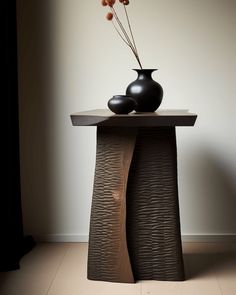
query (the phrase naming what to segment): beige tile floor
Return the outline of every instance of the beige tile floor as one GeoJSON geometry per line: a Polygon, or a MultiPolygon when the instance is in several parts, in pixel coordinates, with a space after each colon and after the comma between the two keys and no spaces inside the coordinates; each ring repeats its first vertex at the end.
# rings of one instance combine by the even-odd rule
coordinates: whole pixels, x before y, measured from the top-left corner
{"type": "Polygon", "coordinates": [[[214,244],[188,243],[183,244],[184,259],[187,281],[181,282],[141,281],[134,284],[124,284],[90,281],[86,279],[87,247],[86,243],[46,243],[44,244],[38,244],[36,248],[23,258],[21,262],[21,270],[0,274],[0,294],[3,295],[119,295],[188,295],[236,295],[236,243],[227,244],[223,243],[214,244]]]}

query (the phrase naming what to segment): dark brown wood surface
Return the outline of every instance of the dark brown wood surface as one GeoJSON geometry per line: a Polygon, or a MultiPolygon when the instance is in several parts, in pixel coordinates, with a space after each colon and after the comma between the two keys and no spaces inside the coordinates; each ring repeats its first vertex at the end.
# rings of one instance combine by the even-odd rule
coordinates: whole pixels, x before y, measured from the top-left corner
{"type": "Polygon", "coordinates": [[[137,113],[133,112],[127,115],[116,115],[107,109],[101,110],[94,110],[83,112],[76,113],[71,115],[71,119],[74,126],[119,126],[142,127],[147,127],[170,126],[194,126],[197,116],[196,114],[191,113],[187,110],[159,110],[155,112],[151,113],[137,113]]]}
{"type": "Polygon", "coordinates": [[[135,280],[154,280],[177,281],[184,280],[184,270],[182,254],[179,213],[177,175],[177,161],[175,127],[155,127],[147,128],[143,128],[138,128],[135,147],[129,173],[126,198],[127,210],[127,241],[133,273],[135,280]]]}
{"type": "Polygon", "coordinates": [[[129,256],[126,237],[126,192],[129,170],[133,154],[137,132],[135,128],[108,128],[98,127],[97,134],[97,150],[95,176],[91,215],[90,222],[88,261],[88,278],[92,280],[98,280],[116,282],[133,283],[134,279],[129,256]]]}
{"type": "Polygon", "coordinates": [[[181,242],[178,199],[176,142],[175,135],[175,127],[155,127],[149,128],[98,127],[97,134],[97,152],[95,176],[90,225],[88,264],[88,279],[131,283],[137,280],[162,280],[177,281],[184,280],[184,272],[181,242]]]}
{"type": "Polygon", "coordinates": [[[88,278],[94,280],[131,283],[137,280],[162,280],[177,281],[184,280],[184,271],[181,242],[178,197],[177,174],[177,160],[175,130],[175,126],[193,126],[198,115],[190,113],[186,110],[159,110],[154,113],[133,113],[126,115],[116,115],[108,110],[95,110],[91,111],[71,114],[73,126],[97,126],[97,150],[95,176],[90,223],[88,262],[88,278]]]}

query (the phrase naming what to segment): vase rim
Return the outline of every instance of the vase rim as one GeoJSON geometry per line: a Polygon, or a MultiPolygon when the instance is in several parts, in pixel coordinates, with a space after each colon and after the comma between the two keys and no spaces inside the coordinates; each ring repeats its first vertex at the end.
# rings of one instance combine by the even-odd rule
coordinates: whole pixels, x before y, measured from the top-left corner
{"type": "Polygon", "coordinates": [[[119,95],[113,95],[113,98],[120,97],[132,97],[129,95],[117,94],[119,95]]]}
{"type": "Polygon", "coordinates": [[[149,69],[132,69],[135,71],[155,71],[159,69],[153,69],[147,68],[149,69]]]}

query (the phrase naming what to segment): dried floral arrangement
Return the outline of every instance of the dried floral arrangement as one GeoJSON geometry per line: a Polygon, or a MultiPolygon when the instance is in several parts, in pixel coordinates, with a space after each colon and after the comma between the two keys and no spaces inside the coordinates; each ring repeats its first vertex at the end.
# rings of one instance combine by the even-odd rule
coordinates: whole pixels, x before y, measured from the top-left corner
{"type": "Polygon", "coordinates": [[[106,6],[111,10],[107,13],[106,18],[109,21],[111,21],[115,29],[119,36],[132,51],[141,69],[142,69],[142,65],[139,56],[132,29],[127,9],[127,7],[129,4],[129,0],[118,0],[120,1],[112,0],[102,0],[101,2],[102,6],[106,6]],[[127,21],[127,25],[128,29],[127,30],[121,21],[115,8],[116,1],[117,2],[118,2],[122,5],[124,9],[124,13],[127,21]]]}

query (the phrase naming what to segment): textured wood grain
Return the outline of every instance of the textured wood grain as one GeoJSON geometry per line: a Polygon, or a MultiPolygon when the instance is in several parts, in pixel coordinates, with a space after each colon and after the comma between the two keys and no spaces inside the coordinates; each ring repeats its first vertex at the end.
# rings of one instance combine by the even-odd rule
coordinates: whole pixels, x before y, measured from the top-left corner
{"type": "Polygon", "coordinates": [[[184,272],[182,256],[181,240],[179,218],[178,194],[177,183],[177,169],[176,151],[175,128],[169,127],[161,128],[140,128],[137,138],[136,144],[129,175],[127,194],[127,238],[129,251],[134,277],[137,280],[168,280],[178,281],[184,279],[184,272]]]}
{"type": "Polygon", "coordinates": [[[101,280],[115,282],[125,282],[130,283],[134,282],[127,246],[126,237],[126,189],[129,169],[135,144],[136,133],[136,129],[124,128],[105,128],[99,127],[97,131],[97,152],[95,176],[94,188],[90,224],[89,249],[88,256],[88,278],[94,280],[101,280]]]}
{"type": "Polygon", "coordinates": [[[161,280],[178,281],[184,279],[184,273],[179,218],[179,213],[177,179],[177,167],[175,127],[132,128],[98,127],[97,136],[97,153],[95,177],[90,226],[89,252],[88,257],[88,279],[116,282],[133,282],[137,280],[161,280]]]}

